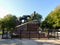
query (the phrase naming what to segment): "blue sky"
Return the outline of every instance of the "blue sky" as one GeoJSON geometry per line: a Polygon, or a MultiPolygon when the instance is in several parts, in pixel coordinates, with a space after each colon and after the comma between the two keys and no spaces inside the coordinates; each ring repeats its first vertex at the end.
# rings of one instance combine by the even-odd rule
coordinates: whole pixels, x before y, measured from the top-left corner
{"type": "Polygon", "coordinates": [[[0,0],[0,17],[2,17],[6,15],[6,14],[10,14],[10,13],[17,16],[18,17],[24,15],[28,15],[34,12],[35,11],[42,15],[43,19],[48,15],[48,13],[52,11],[52,9],[53,11],[55,7],[59,5],[60,5],[60,0],[0,0]]]}

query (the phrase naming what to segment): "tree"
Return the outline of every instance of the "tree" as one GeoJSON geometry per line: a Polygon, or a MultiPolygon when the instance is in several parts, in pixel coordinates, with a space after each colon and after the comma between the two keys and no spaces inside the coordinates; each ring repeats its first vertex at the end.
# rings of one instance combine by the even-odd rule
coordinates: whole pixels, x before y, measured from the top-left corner
{"type": "Polygon", "coordinates": [[[3,30],[3,34],[4,34],[4,30],[7,31],[7,38],[8,36],[8,31],[11,32],[15,29],[18,24],[18,22],[17,17],[11,14],[6,14],[8,15],[4,16],[4,18],[0,20],[0,29],[3,30]]]}
{"type": "MultiPolygon", "coordinates": [[[[58,6],[52,11],[51,11],[45,19],[44,22],[46,22],[47,25],[48,23],[49,29],[51,27],[55,28],[59,28],[60,26],[60,6],[58,6]]],[[[47,26],[46,25],[46,27],[47,27],[47,26]]]]}
{"type": "Polygon", "coordinates": [[[0,19],[0,30],[2,30],[2,39],[3,37],[5,28],[6,24],[7,23],[3,20],[5,19],[0,19]]]}
{"type": "Polygon", "coordinates": [[[4,29],[5,27],[5,23],[3,19],[0,19],[0,30],[4,29]]]}
{"type": "Polygon", "coordinates": [[[10,29],[14,29],[18,23],[17,17],[12,15],[13,14],[7,14],[7,15],[3,17],[5,18],[3,18],[6,24],[5,27],[10,29]]]}
{"type": "Polygon", "coordinates": [[[31,14],[32,20],[40,20],[41,22],[42,16],[40,14],[36,13],[36,11],[34,11],[34,13],[31,14]]]}
{"type": "Polygon", "coordinates": [[[40,27],[42,17],[38,12],[37,14],[35,10],[34,13],[31,14],[31,19],[34,20],[38,20],[39,24],[40,27]]]}

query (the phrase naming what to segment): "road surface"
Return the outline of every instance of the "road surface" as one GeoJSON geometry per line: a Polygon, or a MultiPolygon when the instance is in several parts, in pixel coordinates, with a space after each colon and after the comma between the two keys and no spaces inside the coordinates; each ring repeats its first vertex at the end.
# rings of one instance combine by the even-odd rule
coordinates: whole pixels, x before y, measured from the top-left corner
{"type": "Polygon", "coordinates": [[[0,45],[60,45],[60,40],[35,40],[29,39],[31,40],[27,39],[0,39],[0,45]]]}

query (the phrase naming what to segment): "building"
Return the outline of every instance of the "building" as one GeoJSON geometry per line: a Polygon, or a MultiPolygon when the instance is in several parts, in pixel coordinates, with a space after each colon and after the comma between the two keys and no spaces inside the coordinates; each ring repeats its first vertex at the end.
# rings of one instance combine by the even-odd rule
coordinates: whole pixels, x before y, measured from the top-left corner
{"type": "Polygon", "coordinates": [[[26,23],[16,26],[16,30],[14,31],[13,35],[15,35],[19,37],[26,38],[30,38],[28,37],[32,38],[36,38],[38,35],[38,28],[39,28],[38,24],[39,24],[37,20],[32,20],[34,21],[30,21],[26,23]]]}

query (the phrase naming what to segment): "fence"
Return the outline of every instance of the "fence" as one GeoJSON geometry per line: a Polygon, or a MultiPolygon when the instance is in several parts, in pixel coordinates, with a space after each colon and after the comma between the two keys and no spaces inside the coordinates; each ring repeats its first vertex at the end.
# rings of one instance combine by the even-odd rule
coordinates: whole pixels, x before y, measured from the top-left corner
{"type": "MultiPolygon", "coordinates": [[[[20,29],[19,34],[15,35],[16,37],[21,38],[30,38],[28,39],[35,38],[39,38],[37,39],[45,38],[49,39],[49,38],[53,39],[51,38],[58,39],[59,39],[60,35],[60,33],[57,31],[51,31],[47,30],[47,31],[35,30],[21,30],[20,29]]],[[[13,37],[14,37],[14,36],[13,35],[13,37]]]]}

